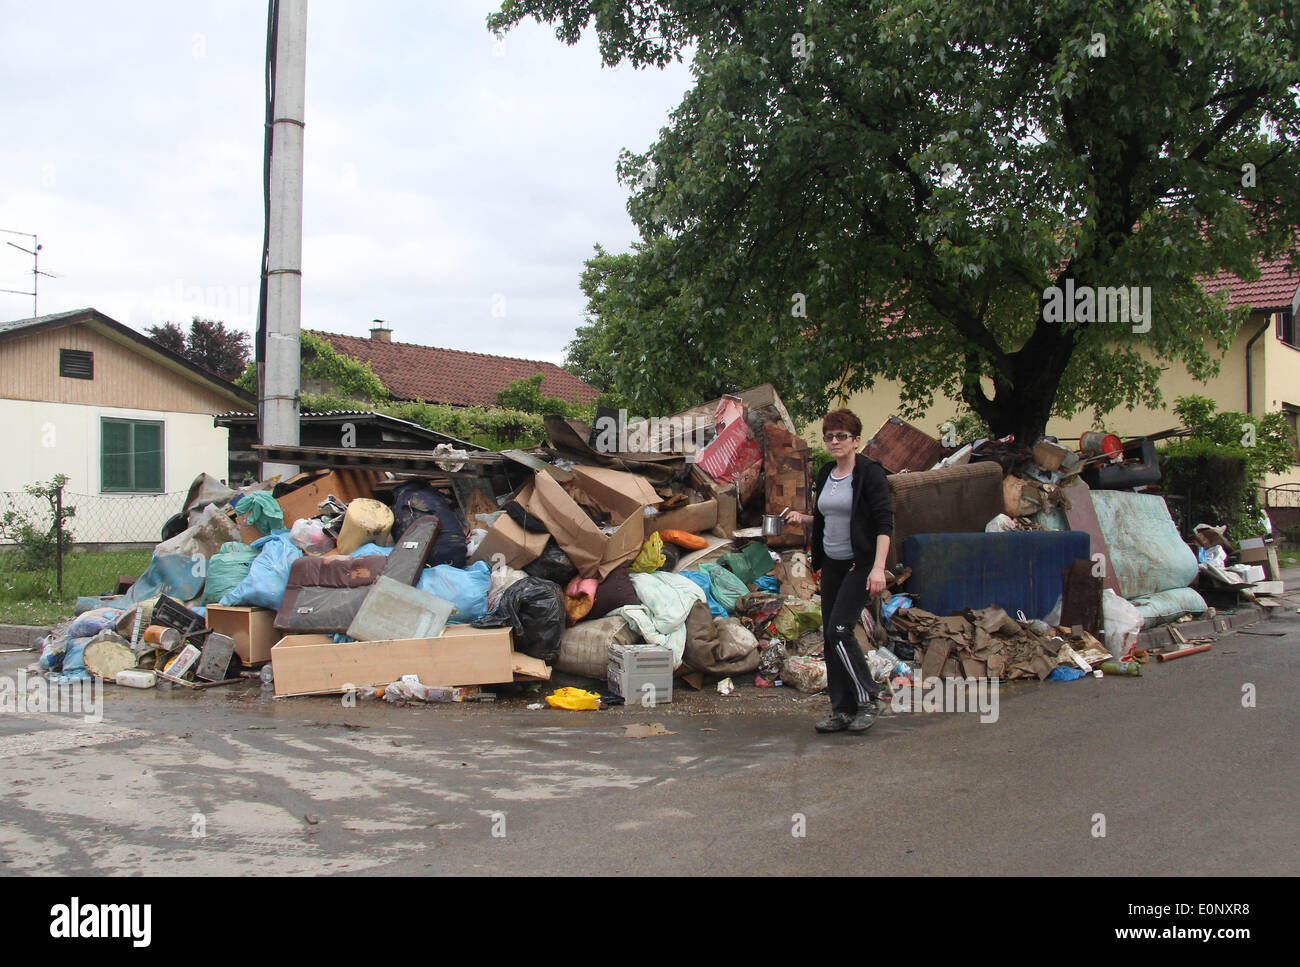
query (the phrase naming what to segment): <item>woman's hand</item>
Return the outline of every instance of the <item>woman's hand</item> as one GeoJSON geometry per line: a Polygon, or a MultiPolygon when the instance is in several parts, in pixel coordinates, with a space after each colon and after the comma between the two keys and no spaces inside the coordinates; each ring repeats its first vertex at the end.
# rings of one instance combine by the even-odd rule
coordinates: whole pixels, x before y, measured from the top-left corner
{"type": "Polygon", "coordinates": [[[872,569],[869,574],[867,584],[869,593],[873,595],[881,593],[885,591],[887,584],[887,578],[886,573],[883,567],[877,567],[872,569]]]}
{"type": "Polygon", "coordinates": [[[814,521],[814,517],[809,514],[805,514],[791,509],[787,509],[782,516],[784,520],[794,523],[805,525],[811,525],[814,521]]]}

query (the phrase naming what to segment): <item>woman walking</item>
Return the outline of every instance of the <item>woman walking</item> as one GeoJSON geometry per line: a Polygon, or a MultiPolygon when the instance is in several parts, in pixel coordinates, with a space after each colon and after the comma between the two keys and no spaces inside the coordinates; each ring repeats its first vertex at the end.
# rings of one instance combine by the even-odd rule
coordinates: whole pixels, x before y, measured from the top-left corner
{"type": "Polygon", "coordinates": [[[812,565],[819,573],[828,692],[831,702],[831,714],[814,726],[819,733],[867,731],[879,712],[875,700],[879,691],[852,631],[871,595],[882,593],[886,586],[885,564],[893,531],[893,507],[883,466],[858,453],[862,423],[849,409],[836,409],[823,420],[823,438],[835,462],[822,468],[814,487],[812,515],[789,511],[785,518],[812,526],[812,565]]]}

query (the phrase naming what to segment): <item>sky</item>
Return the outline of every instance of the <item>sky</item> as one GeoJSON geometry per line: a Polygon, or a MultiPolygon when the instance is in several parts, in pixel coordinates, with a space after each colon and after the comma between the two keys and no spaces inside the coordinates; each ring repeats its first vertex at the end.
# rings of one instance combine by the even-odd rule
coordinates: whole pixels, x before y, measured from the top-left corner
{"type": "MultiPolygon", "coordinates": [[[[483,25],[493,0],[354,1],[309,0],[307,25],[302,324],[306,328],[365,336],[376,318],[391,326],[395,341],[558,362],[584,315],[581,271],[595,244],[625,252],[637,238],[615,170],[620,149],[646,150],[692,81],[684,63],[663,70],[602,67],[593,34],[568,48],[545,26],[525,21],[498,43],[483,25]]],[[[250,332],[255,329],[263,228],[262,168],[267,4],[245,0],[105,3],[0,0],[0,123],[0,229],[37,235],[41,244],[39,290],[40,315],[91,306],[136,329],[201,315],[250,332]]],[[[0,288],[31,291],[32,258],[4,242],[31,249],[32,238],[0,233],[0,288]]],[[[0,293],[0,321],[31,316],[32,296],[0,293]]]]}

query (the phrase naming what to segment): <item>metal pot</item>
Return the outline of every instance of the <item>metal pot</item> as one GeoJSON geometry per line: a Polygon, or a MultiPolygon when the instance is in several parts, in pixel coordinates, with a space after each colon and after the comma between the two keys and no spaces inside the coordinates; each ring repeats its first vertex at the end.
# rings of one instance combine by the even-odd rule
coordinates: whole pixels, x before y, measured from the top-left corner
{"type": "Polygon", "coordinates": [[[767,537],[781,536],[782,531],[783,519],[780,515],[770,514],[763,515],[762,530],[762,536],[767,537]]]}

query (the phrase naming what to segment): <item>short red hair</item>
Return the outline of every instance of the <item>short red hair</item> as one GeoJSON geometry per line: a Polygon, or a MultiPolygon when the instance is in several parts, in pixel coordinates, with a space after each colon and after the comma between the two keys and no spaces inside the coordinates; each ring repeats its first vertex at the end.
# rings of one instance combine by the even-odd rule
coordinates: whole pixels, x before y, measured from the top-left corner
{"type": "Polygon", "coordinates": [[[822,434],[833,431],[848,431],[852,437],[861,437],[862,425],[861,421],[853,412],[846,408],[840,408],[829,413],[823,420],[822,434]]]}

